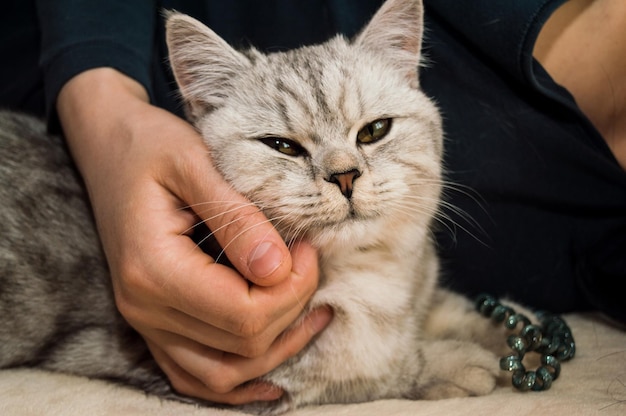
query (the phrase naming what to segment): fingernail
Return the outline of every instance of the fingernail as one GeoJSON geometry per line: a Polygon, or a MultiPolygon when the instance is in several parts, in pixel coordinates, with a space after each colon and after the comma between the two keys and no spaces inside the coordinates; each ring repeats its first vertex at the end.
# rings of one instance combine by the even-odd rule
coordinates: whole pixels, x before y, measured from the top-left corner
{"type": "Polygon", "coordinates": [[[308,320],[309,327],[313,334],[316,334],[322,331],[329,324],[333,317],[333,313],[332,309],[328,306],[324,306],[314,310],[308,316],[307,322],[308,320]]]}
{"type": "Polygon", "coordinates": [[[267,277],[279,268],[283,261],[283,255],[281,250],[272,242],[263,242],[253,250],[248,260],[248,266],[253,275],[259,278],[267,277]]]}

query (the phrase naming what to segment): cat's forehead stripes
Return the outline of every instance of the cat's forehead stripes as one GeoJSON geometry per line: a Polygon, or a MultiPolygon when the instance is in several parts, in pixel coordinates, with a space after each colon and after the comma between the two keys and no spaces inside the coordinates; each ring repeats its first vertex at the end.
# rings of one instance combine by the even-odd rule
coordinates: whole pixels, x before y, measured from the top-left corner
{"type": "Polygon", "coordinates": [[[277,120],[290,132],[299,136],[303,135],[319,144],[326,138],[335,140],[340,136],[346,139],[354,123],[360,119],[363,111],[363,101],[359,85],[351,79],[349,66],[350,60],[337,52],[336,48],[310,47],[308,54],[289,52],[271,55],[265,62],[256,62],[255,68],[259,74],[258,82],[269,79],[259,99],[267,103],[266,107],[276,109],[277,120]]]}

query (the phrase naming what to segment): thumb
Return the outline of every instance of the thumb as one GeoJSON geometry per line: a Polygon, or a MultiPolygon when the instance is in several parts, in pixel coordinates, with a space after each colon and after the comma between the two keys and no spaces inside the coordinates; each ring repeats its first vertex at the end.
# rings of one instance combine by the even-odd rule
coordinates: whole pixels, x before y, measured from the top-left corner
{"type": "Polygon", "coordinates": [[[289,277],[292,266],[290,253],[286,245],[267,217],[252,203],[233,189],[223,178],[214,166],[198,133],[189,125],[189,134],[196,136],[191,142],[201,147],[195,151],[185,150],[185,158],[180,158],[175,161],[174,175],[168,176],[171,180],[168,185],[194,212],[207,226],[222,248],[232,265],[247,279],[260,286],[274,286],[289,277]]]}

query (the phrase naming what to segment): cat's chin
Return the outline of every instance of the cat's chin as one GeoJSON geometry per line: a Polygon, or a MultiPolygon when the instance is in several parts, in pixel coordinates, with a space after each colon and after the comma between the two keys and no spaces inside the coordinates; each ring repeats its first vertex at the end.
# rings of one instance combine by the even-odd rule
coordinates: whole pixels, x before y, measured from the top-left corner
{"type": "Polygon", "coordinates": [[[345,247],[356,246],[366,244],[370,241],[378,240],[381,232],[384,231],[384,222],[379,218],[363,219],[349,218],[339,223],[331,224],[320,226],[312,227],[307,234],[307,240],[311,242],[316,248],[337,247],[345,247]]]}

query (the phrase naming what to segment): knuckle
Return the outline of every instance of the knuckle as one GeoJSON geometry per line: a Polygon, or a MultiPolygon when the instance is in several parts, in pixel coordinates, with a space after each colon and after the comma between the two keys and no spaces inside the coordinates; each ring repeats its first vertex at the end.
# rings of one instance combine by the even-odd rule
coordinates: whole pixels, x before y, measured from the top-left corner
{"type": "Polygon", "coordinates": [[[139,268],[129,265],[127,265],[117,273],[113,275],[113,280],[114,298],[116,306],[121,315],[130,322],[134,322],[141,321],[145,316],[145,311],[141,304],[141,299],[151,293],[148,280],[145,275],[139,268]]]}
{"type": "Polygon", "coordinates": [[[175,377],[170,377],[169,380],[173,390],[180,394],[187,396],[194,396],[194,389],[187,382],[175,377]]]}
{"type": "Polygon", "coordinates": [[[236,352],[236,354],[247,358],[257,358],[263,355],[267,351],[268,347],[265,343],[254,340],[249,342],[241,343],[239,347],[236,352]]]}
{"type": "Polygon", "coordinates": [[[234,354],[248,358],[256,358],[266,353],[273,341],[268,332],[268,323],[266,320],[254,319],[248,319],[240,323],[237,335],[240,339],[235,349],[234,354]]]}
{"type": "Polygon", "coordinates": [[[236,388],[239,383],[235,381],[234,377],[232,373],[226,369],[221,369],[223,370],[207,375],[200,380],[204,386],[205,386],[211,391],[218,394],[223,395],[227,394],[231,392],[236,388]]]}
{"type": "Polygon", "coordinates": [[[123,317],[130,321],[132,321],[137,318],[141,311],[137,307],[133,297],[126,288],[115,289],[114,295],[116,307],[123,317]]]}
{"type": "Polygon", "coordinates": [[[192,375],[179,368],[173,373],[167,373],[170,385],[177,393],[188,396],[195,397],[207,397],[207,390],[211,396],[219,395],[223,396],[227,395],[233,391],[239,384],[235,378],[235,373],[225,365],[222,365],[201,377],[192,376],[192,375]]]}
{"type": "Polygon", "coordinates": [[[133,263],[129,262],[125,262],[119,266],[117,272],[112,273],[114,288],[119,297],[130,297],[131,294],[141,290],[146,290],[146,279],[142,269],[133,263]]]}
{"type": "Polygon", "coordinates": [[[267,319],[252,316],[242,319],[239,324],[236,335],[237,335],[245,340],[252,340],[262,335],[267,328],[268,324],[267,319]]]}
{"type": "Polygon", "coordinates": [[[122,295],[118,295],[116,291],[115,302],[116,306],[121,315],[127,320],[131,322],[136,320],[138,312],[133,303],[127,296],[122,295]]]}
{"type": "Polygon", "coordinates": [[[307,301],[317,290],[318,288],[318,283],[319,283],[317,278],[313,279],[306,279],[305,282],[305,287],[303,295],[306,296],[307,301]]]}

